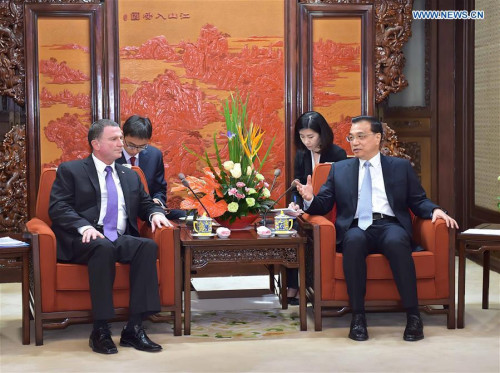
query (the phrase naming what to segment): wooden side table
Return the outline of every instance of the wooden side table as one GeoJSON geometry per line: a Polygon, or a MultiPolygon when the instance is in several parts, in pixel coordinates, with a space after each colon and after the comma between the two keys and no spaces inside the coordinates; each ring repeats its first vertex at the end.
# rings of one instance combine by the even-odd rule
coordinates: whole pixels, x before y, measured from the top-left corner
{"type": "MultiPolygon", "coordinates": [[[[20,247],[16,246],[10,247],[0,247],[0,259],[9,259],[14,260],[22,267],[22,343],[26,345],[30,344],[30,329],[29,306],[29,255],[31,251],[31,244],[28,246],[24,246],[20,247]]],[[[16,239],[26,241],[21,235],[14,235],[10,234],[9,236],[16,239]]]]}
{"type": "MultiPolygon", "coordinates": [[[[500,235],[492,235],[468,233],[461,233],[457,235],[457,240],[459,248],[458,293],[457,322],[457,328],[464,328],[465,291],[465,266],[466,262],[465,257],[465,253],[483,253],[483,281],[482,304],[482,309],[488,309],[489,305],[489,282],[490,260],[490,251],[500,251],[500,235]]],[[[500,229],[500,224],[483,223],[474,229],[500,229]]]]}
{"type": "MultiPolygon", "coordinates": [[[[277,237],[263,238],[259,237],[254,229],[238,231],[233,231],[229,239],[221,239],[217,237],[206,239],[199,239],[192,236],[189,229],[183,228],[180,236],[184,262],[184,335],[190,335],[191,319],[191,271],[215,263],[239,263],[273,265],[278,265],[289,268],[299,268],[299,306],[300,328],[303,331],[307,330],[306,311],[305,278],[305,267],[304,244],[307,239],[298,235],[291,237],[277,237]]],[[[282,271],[282,293],[286,294],[286,271],[282,271]]],[[[282,306],[286,307],[286,303],[282,306]]]]}

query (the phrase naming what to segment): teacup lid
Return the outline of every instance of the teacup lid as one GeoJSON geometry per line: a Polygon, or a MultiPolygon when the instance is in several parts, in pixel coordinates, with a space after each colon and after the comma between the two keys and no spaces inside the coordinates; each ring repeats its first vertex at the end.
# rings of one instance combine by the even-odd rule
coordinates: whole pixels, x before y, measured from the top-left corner
{"type": "Polygon", "coordinates": [[[275,216],[275,219],[285,219],[289,217],[283,213],[285,212],[281,211],[279,215],[275,216]]]}
{"type": "Polygon", "coordinates": [[[196,220],[212,220],[211,218],[206,215],[206,213],[202,213],[204,214],[200,217],[199,215],[196,220]]]}

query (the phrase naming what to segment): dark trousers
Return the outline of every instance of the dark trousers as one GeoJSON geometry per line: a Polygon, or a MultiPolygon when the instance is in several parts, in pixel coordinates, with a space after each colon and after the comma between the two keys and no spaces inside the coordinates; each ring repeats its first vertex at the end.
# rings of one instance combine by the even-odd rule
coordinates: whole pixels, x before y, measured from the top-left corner
{"type": "Polygon", "coordinates": [[[94,320],[107,320],[114,317],[113,294],[113,285],[115,277],[115,262],[130,264],[130,293],[129,310],[130,314],[152,314],[161,311],[159,295],[156,261],[157,257],[157,244],[150,239],[125,235],[121,235],[114,243],[105,238],[98,238],[87,243],[82,243],[81,238],[77,238],[73,242],[74,257],[71,263],[87,264],[93,316],[94,320]]]}
{"type": "Polygon", "coordinates": [[[363,231],[354,223],[345,234],[341,247],[343,255],[343,268],[349,297],[353,313],[364,313],[364,300],[366,292],[366,283],[367,273],[366,258],[369,254],[381,253],[388,259],[399,294],[404,308],[407,309],[418,306],[416,275],[411,246],[411,238],[400,224],[391,219],[380,219],[374,221],[372,225],[363,231]]]}

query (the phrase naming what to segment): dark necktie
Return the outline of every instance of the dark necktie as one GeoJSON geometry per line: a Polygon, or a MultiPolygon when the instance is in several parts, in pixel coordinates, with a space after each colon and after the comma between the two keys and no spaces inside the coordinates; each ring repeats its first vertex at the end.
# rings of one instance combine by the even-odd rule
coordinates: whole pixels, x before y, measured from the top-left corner
{"type": "Polygon", "coordinates": [[[106,213],[103,220],[103,225],[104,235],[111,241],[115,241],[118,237],[117,231],[118,209],[118,195],[115,182],[114,182],[112,174],[112,169],[110,166],[106,166],[105,170],[107,174],[105,178],[106,183],[107,195],[107,200],[106,213]]]}
{"type": "Polygon", "coordinates": [[[365,173],[361,188],[360,194],[358,214],[358,227],[363,230],[365,230],[371,225],[373,221],[372,204],[372,186],[370,170],[370,162],[366,161],[364,165],[365,169],[365,173]]]}
{"type": "Polygon", "coordinates": [[[130,164],[133,166],[135,166],[136,157],[134,156],[133,155],[130,159],[130,164]]]}

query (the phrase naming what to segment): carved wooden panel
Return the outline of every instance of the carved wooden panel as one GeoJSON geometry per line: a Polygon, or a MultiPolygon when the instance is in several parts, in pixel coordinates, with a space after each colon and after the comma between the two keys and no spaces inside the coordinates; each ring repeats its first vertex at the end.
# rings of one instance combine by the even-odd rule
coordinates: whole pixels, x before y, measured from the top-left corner
{"type": "Polygon", "coordinates": [[[27,219],[27,194],[26,171],[26,155],[25,126],[14,126],[6,135],[4,140],[0,145],[0,177],[0,232],[21,232],[27,219]]]}

